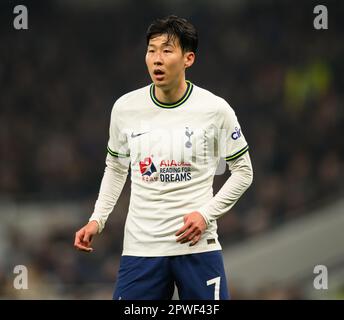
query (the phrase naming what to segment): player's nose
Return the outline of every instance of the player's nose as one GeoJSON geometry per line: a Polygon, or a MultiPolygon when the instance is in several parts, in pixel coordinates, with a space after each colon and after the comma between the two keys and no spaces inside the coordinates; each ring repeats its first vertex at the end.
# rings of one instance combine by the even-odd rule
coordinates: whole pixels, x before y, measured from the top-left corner
{"type": "Polygon", "coordinates": [[[153,64],[156,65],[161,65],[163,64],[163,60],[160,54],[158,53],[156,54],[155,55],[153,60],[153,64]]]}

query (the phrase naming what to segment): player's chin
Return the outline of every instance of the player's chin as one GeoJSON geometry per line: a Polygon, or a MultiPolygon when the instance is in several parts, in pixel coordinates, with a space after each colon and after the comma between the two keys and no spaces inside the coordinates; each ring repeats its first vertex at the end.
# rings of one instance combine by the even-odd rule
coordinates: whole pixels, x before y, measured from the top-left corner
{"type": "Polygon", "coordinates": [[[153,75],[152,79],[154,84],[158,86],[164,85],[166,82],[166,81],[165,77],[160,77],[162,78],[154,77],[153,75]]]}
{"type": "Polygon", "coordinates": [[[168,82],[166,78],[167,77],[155,77],[153,74],[152,80],[155,86],[160,87],[164,87],[168,86],[168,82]]]}
{"type": "Polygon", "coordinates": [[[162,88],[167,87],[166,83],[165,83],[161,81],[157,81],[155,82],[154,80],[154,85],[159,88],[162,88]]]}

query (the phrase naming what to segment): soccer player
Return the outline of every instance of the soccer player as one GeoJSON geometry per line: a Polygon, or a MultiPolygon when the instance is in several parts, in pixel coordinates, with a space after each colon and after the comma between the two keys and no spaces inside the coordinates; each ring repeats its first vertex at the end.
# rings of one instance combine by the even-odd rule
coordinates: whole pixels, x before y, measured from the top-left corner
{"type": "Polygon", "coordinates": [[[220,244],[217,235],[217,220],[224,214],[229,211],[252,182],[253,173],[246,140],[233,110],[225,100],[185,79],[185,71],[194,63],[198,40],[198,36],[194,26],[184,19],[174,16],[153,21],[146,32],[147,44],[146,63],[152,84],[124,95],[117,100],[112,109],[107,150],[106,165],[94,211],[87,224],[75,234],[75,247],[80,250],[92,251],[91,243],[94,236],[102,231],[105,223],[120,195],[130,167],[131,171],[131,194],[125,229],[123,250],[113,299],[171,299],[176,285],[180,299],[229,299],[229,295],[220,244]],[[222,156],[226,161],[232,174],[214,197],[212,186],[215,172],[222,156]]]}

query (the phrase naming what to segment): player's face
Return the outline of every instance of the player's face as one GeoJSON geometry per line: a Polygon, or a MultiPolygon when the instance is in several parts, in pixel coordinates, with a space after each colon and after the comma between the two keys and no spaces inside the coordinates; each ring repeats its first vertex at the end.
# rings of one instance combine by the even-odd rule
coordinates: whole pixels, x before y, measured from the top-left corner
{"type": "Polygon", "coordinates": [[[185,81],[185,69],[193,64],[194,60],[194,52],[187,52],[183,53],[177,38],[169,40],[166,34],[162,34],[149,40],[146,57],[146,62],[150,76],[151,76],[152,80],[157,87],[170,89],[179,85],[183,81],[185,81]]]}

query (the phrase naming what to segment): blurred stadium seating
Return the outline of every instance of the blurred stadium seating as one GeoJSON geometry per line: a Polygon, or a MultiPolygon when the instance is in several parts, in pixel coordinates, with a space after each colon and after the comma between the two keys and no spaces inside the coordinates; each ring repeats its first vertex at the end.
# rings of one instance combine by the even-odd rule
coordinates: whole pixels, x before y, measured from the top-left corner
{"type": "MultiPolygon", "coordinates": [[[[0,298],[98,299],[111,297],[122,245],[123,228],[130,192],[128,180],[119,202],[102,235],[95,242],[95,252],[89,256],[73,250],[74,232],[88,220],[93,208],[104,168],[110,111],[113,103],[120,95],[150,83],[144,64],[145,44],[145,28],[152,19],[174,13],[190,19],[199,30],[200,42],[196,63],[187,76],[191,81],[225,98],[236,111],[249,144],[255,175],[253,185],[231,212],[221,219],[219,232],[224,248],[234,248],[250,240],[279,230],[284,226],[307,216],[319,208],[325,208],[343,197],[343,125],[344,83],[343,2],[328,0],[329,29],[318,31],[313,28],[314,2],[262,1],[253,3],[246,1],[200,1],[197,6],[190,1],[171,4],[167,1],[118,1],[111,5],[106,1],[99,2],[57,1],[39,3],[25,0],[29,11],[29,30],[19,31],[12,29],[13,4],[0,4],[0,33],[1,37],[0,66],[0,298]],[[28,266],[30,274],[30,290],[23,292],[12,289],[13,267],[19,263],[28,266]]],[[[272,299],[314,298],[303,285],[268,284],[249,295],[234,290],[233,298],[272,299]]],[[[218,190],[230,174],[215,177],[214,190],[218,190]]],[[[335,297],[343,297],[343,291],[335,297]]]]}

